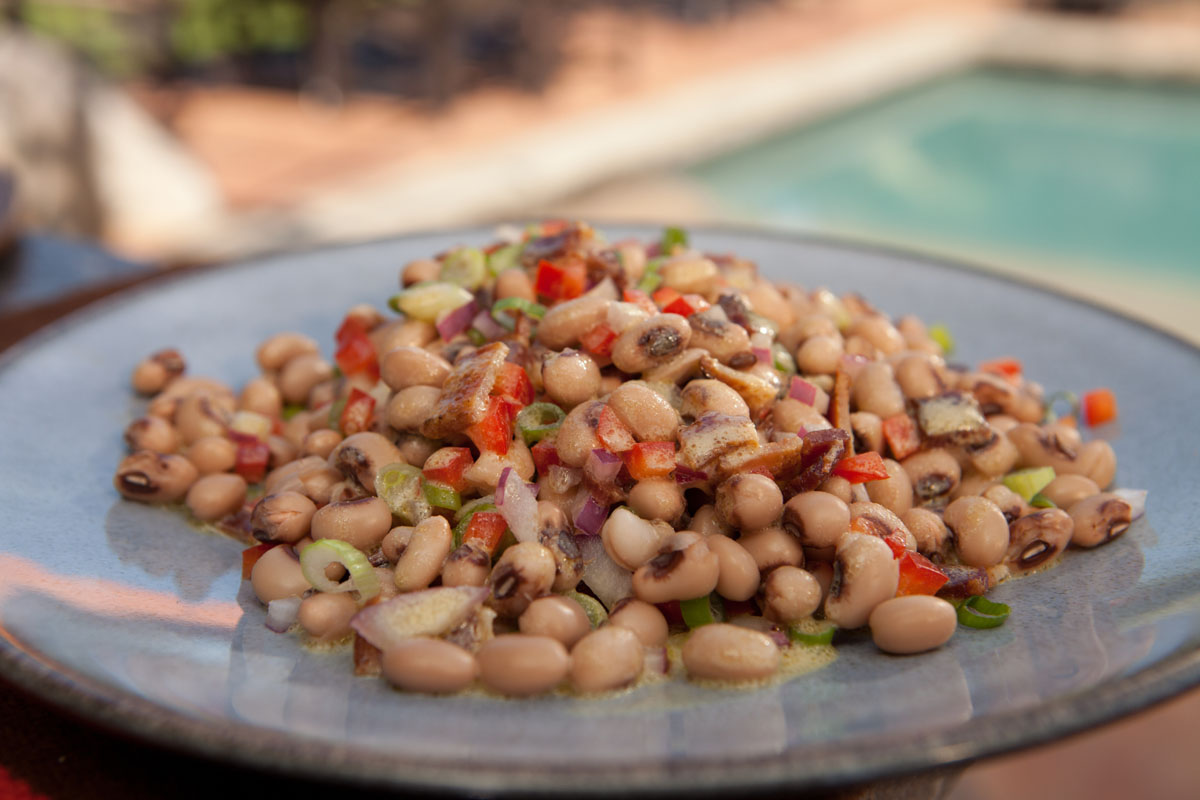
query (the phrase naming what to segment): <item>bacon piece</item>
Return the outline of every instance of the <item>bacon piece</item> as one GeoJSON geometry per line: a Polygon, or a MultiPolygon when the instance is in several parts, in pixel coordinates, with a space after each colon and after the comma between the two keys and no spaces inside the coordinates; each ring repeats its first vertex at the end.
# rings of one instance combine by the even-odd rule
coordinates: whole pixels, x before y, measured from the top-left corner
{"type": "Polygon", "coordinates": [[[509,352],[508,346],[501,342],[493,342],[460,359],[444,383],[438,403],[431,417],[421,425],[421,434],[432,439],[444,439],[463,432],[472,425],[481,421],[487,413],[489,397],[499,371],[509,352]]]}

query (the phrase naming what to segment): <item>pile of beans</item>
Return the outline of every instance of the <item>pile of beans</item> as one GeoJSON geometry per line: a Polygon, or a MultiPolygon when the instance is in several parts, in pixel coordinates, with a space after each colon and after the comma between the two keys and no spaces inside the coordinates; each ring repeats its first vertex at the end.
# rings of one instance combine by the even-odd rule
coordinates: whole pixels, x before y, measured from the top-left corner
{"type": "Polygon", "coordinates": [[[783,654],[806,638],[795,633],[821,619],[843,631],[867,627],[876,645],[888,653],[916,653],[941,646],[957,631],[956,600],[982,594],[1004,578],[1050,564],[1070,546],[1091,548],[1122,533],[1136,515],[1135,504],[1107,490],[1117,461],[1108,442],[1084,439],[1072,421],[1047,421],[1043,389],[1011,366],[976,370],[947,362],[943,340],[914,317],[890,318],[857,296],[771,284],[746,260],[689,248],[677,231],[658,242],[608,242],[585,224],[547,224],[484,250],[465,247],[405,265],[394,305],[402,314],[365,305],[351,307],[338,331],[334,359],[301,333],[281,332],[258,345],[259,375],[237,391],[219,381],[187,375],[184,358],[172,349],[154,353],[133,370],[133,388],[150,399],[142,417],[127,426],[128,455],[115,470],[114,486],[126,499],[165,504],[182,502],[195,517],[255,543],[247,552],[248,578],[261,601],[317,642],[354,640],[354,665],[360,673],[380,673],[397,688],[435,693],[480,686],[513,697],[568,687],[584,694],[633,686],[646,672],[670,670],[673,656],[692,679],[761,681],[777,673],[783,654]],[[399,465],[421,470],[426,491],[408,506],[399,506],[379,482],[399,465]],[[302,568],[302,553],[328,539],[347,543],[365,562],[345,558],[323,567],[323,581],[302,568]],[[1042,470],[1036,498],[1020,494],[1006,478],[1021,470],[1042,470]],[[504,518],[490,538],[472,527],[475,512],[504,518]],[[546,422],[527,427],[517,413],[538,403],[546,422]],[[445,622],[424,625],[404,603],[445,622]],[[526,512],[513,510],[523,492],[533,493],[526,512]]]}

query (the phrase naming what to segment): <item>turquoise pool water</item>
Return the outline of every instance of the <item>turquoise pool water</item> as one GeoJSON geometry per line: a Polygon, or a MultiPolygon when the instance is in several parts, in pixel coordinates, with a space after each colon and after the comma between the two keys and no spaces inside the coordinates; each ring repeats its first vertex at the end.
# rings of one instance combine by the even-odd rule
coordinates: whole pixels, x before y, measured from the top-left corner
{"type": "Polygon", "coordinates": [[[1134,83],[982,68],[926,84],[693,167],[689,171],[735,216],[802,230],[847,232],[974,251],[1025,254],[1126,270],[1134,267],[1200,282],[1200,88],[1134,83]]]}

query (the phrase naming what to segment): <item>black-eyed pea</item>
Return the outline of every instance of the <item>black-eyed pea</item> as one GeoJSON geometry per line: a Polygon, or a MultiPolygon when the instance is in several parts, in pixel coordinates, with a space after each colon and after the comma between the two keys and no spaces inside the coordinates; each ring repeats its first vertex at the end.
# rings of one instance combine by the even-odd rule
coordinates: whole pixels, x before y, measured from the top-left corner
{"type": "Polygon", "coordinates": [[[582,336],[588,331],[606,321],[609,306],[613,302],[611,298],[594,290],[576,298],[554,305],[547,311],[537,329],[537,340],[551,350],[559,350],[578,345],[582,336]]]}
{"type": "Polygon", "coordinates": [[[826,375],[835,373],[839,366],[844,352],[843,338],[835,333],[813,335],[803,340],[795,352],[795,359],[798,370],[804,374],[826,375]]]}
{"type": "Polygon", "coordinates": [[[347,437],[335,447],[327,459],[328,465],[338,470],[344,475],[358,481],[368,493],[375,494],[375,479],[379,470],[386,466],[403,461],[400,451],[389,439],[375,432],[360,432],[347,437]]]}
{"type": "Polygon", "coordinates": [[[725,523],[738,530],[756,530],[770,525],[779,519],[783,506],[782,492],[774,480],[764,475],[756,473],[744,473],[732,476],[719,485],[716,494],[716,506],[718,517],[725,523]]]}
{"type": "Polygon", "coordinates": [[[570,350],[551,355],[542,365],[542,381],[546,393],[554,402],[567,409],[574,408],[585,401],[598,396],[601,386],[601,373],[596,361],[589,354],[579,351],[570,350]]]}
{"type": "Polygon", "coordinates": [[[314,539],[337,539],[345,541],[363,551],[368,551],[378,546],[391,527],[392,517],[390,509],[384,501],[376,497],[368,496],[342,502],[331,502],[317,510],[311,518],[310,531],[314,539]]]}
{"type": "Polygon", "coordinates": [[[276,435],[268,435],[266,442],[269,453],[269,466],[279,466],[293,461],[299,456],[299,448],[285,437],[276,435]]]}
{"type": "MultiPolygon", "coordinates": [[[[380,543],[382,555],[393,565],[398,561],[411,539],[414,528],[410,526],[397,526],[389,530],[380,543]]],[[[487,565],[487,570],[490,571],[490,556],[487,565]]]]}
{"type": "Polygon", "coordinates": [[[346,637],[351,633],[350,620],[358,611],[358,603],[348,593],[315,593],[301,601],[297,617],[297,621],[309,635],[320,642],[333,642],[346,637]]]}
{"type": "Polygon", "coordinates": [[[1071,507],[1069,514],[1073,521],[1072,544],[1089,548],[1108,542],[1124,533],[1131,526],[1133,511],[1130,503],[1114,494],[1105,492],[1080,500],[1071,507]]]}
{"type": "Polygon", "coordinates": [[[255,539],[264,542],[277,542],[293,544],[309,534],[313,515],[316,511],[316,506],[310,498],[296,491],[283,491],[278,493],[264,496],[255,504],[250,520],[252,533],[255,539]]]}
{"type": "Polygon", "coordinates": [[[490,605],[500,616],[518,619],[534,600],[549,592],[555,580],[557,566],[552,551],[538,542],[528,541],[518,543],[506,549],[497,562],[488,580],[491,590],[490,605]]]}
{"type": "Polygon", "coordinates": [[[184,373],[186,367],[183,357],[177,350],[167,349],[155,353],[140,362],[133,371],[131,381],[134,390],[143,395],[153,395],[165,389],[171,382],[184,373]]]}
{"type": "Polygon", "coordinates": [[[696,419],[710,410],[733,416],[749,416],[749,407],[743,398],[734,390],[723,382],[712,379],[698,379],[689,382],[682,391],[680,412],[683,416],[696,419]]]}
{"type": "Polygon", "coordinates": [[[906,343],[903,337],[896,328],[886,317],[876,314],[859,317],[853,322],[847,332],[848,334],[861,336],[870,342],[877,349],[886,356],[897,353],[906,348],[906,343]]]}
{"type": "Polygon", "coordinates": [[[958,484],[951,492],[948,499],[952,500],[967,496],[982,496],[988,489],[997,484],[997,478],[971,470],[964,473],[958,484]]]}
{"type": "Polygon", "coordinates": [[[826,491],[800,493],[792,497],[784,507],[783,518],[784,528],[799,540],[803,547],[817,550],[832,549],[850,525],[850,511],[848,503],[836,495],[826,491]]]}
{"type": "Polygon", "coordinates": [[[971,464],[979,473],[990,476],[1001,476],[1012,470],[1019,459],[1019,453],[1015,445],[1003,434],[994,432],[992,439],[985,444],[967,449],[967,453],[971,464]]]}
{"type": "Polygon", "coordinates": [[[186,457],[196,468],[201,475],[217,473],[232,470],[236,463],[237,447],[232,441],[224,436],[212,436],[201,438],[192,443],[186,453],[186,457]]]}
{"type": "Polygon", "coordinates": [[[804,569],[785,565],[777,568],[768,573],[764,582],[764,616],[783,625],[788,625],[811,617],[821,606],[823,595],[822,587],[814,574],[804,569]]]}
{"type": "Polygon", "coordinates": [[[491,558],[488,552],[473,542],[465,542],[450,553],[442,569],[442,586],[484,586],[491,571],[491,558]]]}
{"type": "Polygon", "coordinates": [[[705,596],[715,589],[719,576],[719,559],[704,541],[698,541],[680,550],[670,550],[655,557],[637,569],[633,576],[633,590],[637,598],[649,603],[661,603],[673,600],[684,600],[705,596]]]}
{"type": "Polygon", "coordinates": [[[828,421],[818,409],[806,403],[802,403],[794,398],[787,397],[775,402],[772,408],[772,417],[776,430],[794,433],[798,433],[803,429],[807,431],[831,428],[828,421]]]}
{"type": "Polygon", "coordinates": [[[439,388],[444,384],[452,369],[452,365],[443,358],[421,347],[398,347],[384,354],[380,359],[380,376],[389,387],[397,392],[412,386],[427,386],[439,388]]]}
{"type": "Polygon", "coordinates": [[[267,604],[274,600],[300,596],[312,588],[303,574],[299,560],[288,545],[280,545],[266,551],[255,563],[251,570],[251,585],[260,602],[267,604]]]}
{"type": "Polygon", "coordinates": [[[911,480],[916,499],[920,504],[929,505],[944,502],[957,487],[962,477],[961,465],[945,448],[936,448],[916,453],[906,458],[901,463],[911,480]]]}
{"type": "Polygon", "coordinates": [[[613,363],[620,370],[629,374],[641,373],[654,366],[668,361],[686,348],[691,336],[691,328],[685,318],[676,314],[657,314],[623,332],[614,343],[612,355],[613,363]]]}
{"type": "Polygon", "coordinates": [[[855,453],[861,453],[871,451],[879,453],[884,452],[882,421],[878,415],[868,412],[860,411],[850,414],[850,424],[855,446],[855,453]]]}
{"type": "Polygon", "coordinates": [[[937,513],[924,508],[913,508],[901,515],[901,520],[913,535],[916,541],[918,552],[929,557],[936,555],[943,556],[947,554],[949,549],[949,533],[941,517],[937,513]]]}
{"type": "Polygon", "coordinates": [[[659,533],[649,522],[627,509],[619,508],[611,513],[601,529],[601,540],[606,552],[613,561],[628,570],[634,570],[645,564],[657,555],[662,545],[659,533]]]}
{"type": "Polygon", "coordinates": [[[573,408],[567,415],[556,434],[555,443],[559,457],[565,465],[578,468],[584,465],[592,450],[602,446],[596,432],[599,418],[605,407],[604,403],[597,401],[587,401],[573,408]]]}
{"type": "MultiPolygon", "coordinates": [[[[415,526],[406,547],[400,555],[395,567],[395,585],[402,593],[427,588],[440,573],[453,545],[453,536],[449,523],[444,517],[432,516],[415,526]]],[[[387,531],[378,538],[383,538],[387,531]]],[[[381,503],[378,498],[372,498],[381,503]]]]}
{"type": "Polygon", "coordinates": [[[474,654],[446,640],[414,636],[384,650],[380,661],[384,678],[395,687],[407,691],[436,694],[458,692],[472,685],[481,671],[474,654]]]}
{"type": "Polygon", "coordinates": [[[899,579],[899,566],[889,546],[881,538],[869,534],[847,533],[839,542],[834,564],[834,578],[824,605],[826,618],[842,628],[852,629],[861,627],[867,623],[870,614],[879,603],[895,596],[899,579]]]}
{"type": "Polygon", "coordinates": [[[514,267],[502,271],[497,275],[494,293],[496,298],[518,297],[532,302],[536,301],[536,293],[528,275],[523,269],[514,267]]]}
{"type": "Polygon", "coordinates": [[[386,404],[384,418],[390,426],[400,431],[415,432],[419,431],[422,424],[433,416],[441,395],[441,389],[435,386],[413,385],[396,392],[386,404]]]}
{"type": "Polygon", "coordinates": [[[662,520],[671,522],[679,519],[685,509],[684,491],[673,478],[669,477],[645,478],[637,482],[629,492],[628,501],[631,508],[643,519],[662,520]]]}
{"type": "Polygon", "coordinates": [[[232,418],[232,403],[227,397],[198,392],[186,396],[180,399],[174,418],[175,427],[182,441],[189,445],[203,437],[224,435],[232,418]]]}
{"type": "Polygon", "coordinates": [[[907,549],[915,550],[917,546],[915,538],[906,527],[899,516],[886,507],[877,503],[867,501],[851,503],[849,507],[851,519],[850,529],[855,532],[868,533],[883,538],[898,536],[902,538],[907,549]]]}
{"type": "Polygon", "coordinates": [[[194,516],[201,521],[215,521],[240,510],[246,499],[247,484],[244,478],[236,474],[221,473],[202,476],[191,485],[186,495],[185,503],[194,516]]]}
{"type": "Polygon", "coordinates": [[[1015,520],[1028,512],[1029,508],[1021,497],[1002,483],[995,483],[983,490],[979,496],[991,501],[1000,509],[1006,520],[1010,524],[1015,520]]]}
{"type": "Polygon", "coordinates": [[[804,549],[798,539],[780,527],[770,527],[743,534],[737,541],[754,559],[759,571],[763,573],[782,565],[800,566],[804,564],[804,549]]]}
{"type": "Polygon", "coordinates": [[[182,456],[171,454],[162,454],[149,451],[139,451],[126,457],[118,466],[113,479],[114,488],[127,499],[150,503],[169,503],[182,499],[199,475],[193,464],[182,456]]]}
{"type": "Polygon", "coordinates": [[[897,515],[902,515],[913,507],[913,487],[908,474],[898,462],[892,459],[883,459],[889,478],[882,480],[870,481],[866,483],[865,488],[872,502],[882,505],[897,515]]]}
{"type": "Polygon", "coordinates": [[[635,598],[626,598],[616,602],[609,615],[609,625],[623,627],[633,631],[645,647],[661,647],[666,643],[669,633],[669,626],[663,614],[656,606],[635,598]]]}
{"type": "Polygon", "coordinates": [[[894,367],[895,379],[905,397],[914,400],[926,399],[945,392],[947,387],[941,372],[940,359],[922,354],[913,354],[901,358],[894,367]]]}
{"type": "Polygon", "coordinates": [[[696,510],[688,526],[689,530],[695,531],[705,536],[716,534],[728,535],[732,532],[728,526],[721,522],[716,512],[715,505],[707,504],[696,510]]]}
{"type": "Polygon", "coordinates": [[[816,561],[805,564],[805,571],[809,572],[817,582],[821,593],[821,605],[827,599],[833,583],[835,569],[833,561],[816,561]]]}
{"type": "Polygon", "coordinates": [[[386,323],[371,332],[369,336],[375,348],[376,353],[386,353],[398,347],[412,346],[417,347],[423,347],[438,339],[439,335],[435,327],[431,322],[413,319],[405,319],[386,323]]]}
{"type": "Polygon", "coordinates": [[[584,635],[571,649],[570,679],[576,692],[587,693],[609,691],[625,687],[635,682],[641,673],[645,663],[644,647],[638,637],[633,631],[621,626],[608,625],[584,635]]]}
{"type": "Polygon", "coordinates": [[[684,294],[691,293],[707,295],[714,289],[720,276],[716,264],[708,258],[691,253],[670,257],[660,268],[660,275],[664,285],[684,294]]]}
{"type": "Polygon", "coordinates": [[[308,434],[302,441],[299,452],[300,456],[315,456],[326,459],[344,438],[338,431],[331,429],[321,429],[308,434]]]}
{"type": "Polygon", "coordinates": [[[559,641],[550,637],[524,634],[503,634],[487,641],[481,646],[476,656],[480,668],[479,679],[489,689],[508,696],[531,696],[553,690],[568,676],[571,660],[567,650],[559,641]]]}
{"type": "Polygon", "coordinates": [[[858,410],[870,412],[884,419],[903,413],[905,409],[905,397],[895,380],[892,367],[885,362],[873,361],[862,366],[857,376],[852,380],[852,399],[858,410]]]}
{"type": "Polygon", "coordinates": [[[1078,462],[1080,473],[1089,478],[1103,489],[1111,485],[1115,477],[1117,466],[1115,452],[1107,441],[1097,439],[1085,443],[1080,449],[1078,462]]]}
{"type": "Polygon", "coordinates": [[[1019,517],[1009,524],[1009,545],[1006,561],[1013,570],[1020,571],[1032,569],[1046,562],[1064,550],[1070,544],[1075,522],[1067,512],[1059,508],[1053,508],[1034,511],[1019,517]]]}
{"type": "Polygon", "coordinates": [[[688,323],[691,330],[690,346],[704,350],[723,363],[727,363],[736,356],[750,352],[750,338],[745,328],[729,320],[724,311],[717,305],[688,316],[688,323]]]}
{"type": "Polygon", "coordinates": [[[928,595],[909,595],[886,600],[875,607],[868,619],[873,640],[878,648],[891,654],[912,654],[928,651],[939,647],[952,637],[957,627],[957,613],[953,605],[943,599],[928,595]]]}
{"type": "Polygon", "coordinates": [[[180,438],[172,423],[160,417],[148,416],[133,421],[125,428],[124,437],[127,447],[131,452],[148,451],[166,454],[177,452],[180,442],[180,438]]]}
{"type": "Polygon", "coordinates": [[[681,657],[689,676],[693,678],[720,681],[744,681],[764,679],[771,676],[778,670],[780,662],[779,648],[770,637],[758,631],[725,623],[716,623],[701,627],[692,632],[682,649],[681,657]]]}
{"type": "Polygon", "coordinates": [[[625,382],[612,393],[607,400],[609,408],[623,422],[627,425],[639,441],[674,441],[677,437],[680,424],[679,414],[664,397],[641,382],[625,382]]]}
{"type": "Polygon", "coordinates": [[[590,622],[581,605],[577,602],[561,595],[548,595],[534,600],[519,617],[518,626],[521,633],[535,635],[548,636],[559,641],[569,649],[592,631],[590,622]]]}
{"type": "Polygon", "coordinates": [[[309,337],[302,334],[291,332],[285,332],[272,336],[259,345],[256,354],[256,359],[262,371],[271,373],[279,371],[287,362],[302,354],[319,354],[319,347],[316,341],[309,337]]]}
{"type": "Polygon", "coordinates": [[[831,494],[847,504],[855,501],[853,489],[856,488],[849,481],[842,477],[836,475],[832,475],[824,481],[819,488],[820,492],[831,494]]]}
{"type": "Polygon", "coordinates": [[[298,485],[299,477],[310,470],[323,468],[327,466],[326,462],[322,459],[314,457],[306,457],[278,467],[268,472],[264,480],[264,494],[270,494],[284,490],[284,487],[298,485]]]}
{"type": "Polygon", "coordinates": [[[955,548],[964,564],[969,566],[986,568],[998,564],[1003,560],[1009,545],[1009,529],[1003,513],[993,502],[982,497],[971,496],[959,498],[948,505],[943,515],[944,522],[953,535],[955,548]]]}
{"type": "Polygon", "coordinates": [[[716,592],[726,599],[737,601],[749,600],[758,591],[760,580],[760,572],[753,556],[741,544],[725,536],[716,533],[704,539],[710,550],[718,556],[719,570],[716,592]]]}
{"type": "Polygon", "coordinates": [[[1083,475],[1064,474],[1056,476],[1047,486],[1042,489],[1041,494],[1052,502],[1059,508],[1069,511],[1074,504],[1086,498],[1100,493],[1101,489],[1091,478],[1083,475]]]}
{"type": "Polygon", "coordinates": [[[282,412],[283,402],[282,395],[275,383],[268,378],[261,376],[249,381],[243,388],[238,400],[238,408],[242,410],[251,411],[273,419],[279,417],[282,412]]]}
{"type": "Polygon", "coordinates": [[[281,369],[278,378],[278,385],[284,401],[291,404],[307,403],[310,392],[319,384],[329,379],[333,373],[333,366],[318,353],[303,353],[288,360],[281,369]]]}
{"type": "Polygon", "coordinates": [[[422,258],[413,260],[405,264],[400,273],[400,283],[403,289],[418,283],[438,280],[441,269],[439,262],[433,259],[422,258]]]}

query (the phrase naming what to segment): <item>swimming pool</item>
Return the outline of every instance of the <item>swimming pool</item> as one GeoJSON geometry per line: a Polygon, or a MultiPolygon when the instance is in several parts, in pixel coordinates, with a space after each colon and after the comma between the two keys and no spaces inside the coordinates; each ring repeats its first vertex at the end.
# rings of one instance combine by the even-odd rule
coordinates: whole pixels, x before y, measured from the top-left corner
{"type": "Polygon", "coordinates": [[[734,217],[778,226],[919,243],[947,250],[1035,257],[1042,263],[1069,262],[1116,274],[1136,272],[1200,288],[1200,88],[1072,77],[1047,73],[985,68],[952,75],[692,167],[687,171],[734,217]]]}

